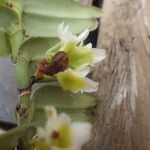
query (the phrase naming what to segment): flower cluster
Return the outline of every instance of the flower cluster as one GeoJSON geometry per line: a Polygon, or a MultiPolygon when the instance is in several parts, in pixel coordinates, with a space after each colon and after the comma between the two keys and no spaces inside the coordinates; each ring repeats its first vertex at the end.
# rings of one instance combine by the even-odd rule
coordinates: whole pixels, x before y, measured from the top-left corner
{"type": "Polygon", "coordinates": [[[97,90],[98,88],[98,83],[93,81],[85,76],[87,76],[87,75],[91,70],[95,63],[104,59],[106,55],[105,50],[101,49],[92,48],[92,44],[90,43],[86,45],[83,44],[84,40],[86,39],[89,34],[89,30],[86,30],[83,32],[78,36],[74,35],[69,31],[69,27],[67,25],[65,28],[63,23],[58,26],[58,36],[60,40],[61,45],[58,51],[49,50],[46,54],[47,58],[51,61],[50,62],[43,60],[37,63],[37,67],[36,76],[38,76],[44,74],[52,77],[55,78],[63,89],[64,90],[70,90],[75,93],[79,92],[83,93],[84,92],[93,92],[97,90]]]}
{"type": "Polygon", "coordinates": [[[45,108],[48,119],[48,120],[45,127],[44,128],[40,127],[37,130],[37,134],[31,141],[34,150],[79,150],[83,144],[85,144],[89,139],[90,138],[91,126],[89,123],[77,122],[72,122],[70,117],[66,114],[62,113],[61,114],[57,114],[56,109],[52,106],[48,106],[45,108]]]}

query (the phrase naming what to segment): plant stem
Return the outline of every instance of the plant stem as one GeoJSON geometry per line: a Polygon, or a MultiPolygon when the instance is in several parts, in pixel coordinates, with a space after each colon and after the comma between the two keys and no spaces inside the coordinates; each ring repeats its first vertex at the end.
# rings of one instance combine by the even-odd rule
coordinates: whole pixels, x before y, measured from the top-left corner
{"type": "Polygon", "coordinates": [[[20,93],[19,98],[19,103],[16,108],[17,121],[17,125],[19,126],[23,126],[29,124],[31,121],[32,117],[32,113],[33,111],[31,102],[30,97],[31,90],[29,91],[25,91],[22,93],[20,93]]]}
{"type": "Polygon", "coordinates": [[[31,103],[30,95],[32,91],[32,85],[30,84],[29,67],[29,61],[28,61],[21,56],[18,56],[17,61],[15,65],[15,70],[17,85],[17,87],[19,95],[19,102],[17,106],[16,107],[16,115],[17,125],[19,126],[23,126],[29,124],[31,120],[32,116],[32,111],[33,111],[31,103]]]}

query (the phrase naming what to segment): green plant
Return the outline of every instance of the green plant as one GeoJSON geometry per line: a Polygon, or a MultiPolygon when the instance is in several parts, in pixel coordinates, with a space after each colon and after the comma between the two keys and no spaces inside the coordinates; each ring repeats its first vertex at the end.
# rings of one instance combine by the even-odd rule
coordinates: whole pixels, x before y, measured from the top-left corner
{"type": "MultiPolygon", "coordinates": [[[[81,93],[75,94],[68,90],[72,85],[63,83],[66,79],[70,79],[75,82],[79,81],[79,84],[85,84],[88,79],[80,80],[83,78],[76,76],[73,71],[78,67],[80,67],[88,62],[91,58],[91,51],[84,51],[91,48],[89,44],[86,48],[83,44],[83,40],[76,43],[74,42],[67,44],[61,38],[62,42],[58,37],[57,28],[59,24],[63,22],[68,25],[74,34],[78,34],[87,29],[94,30],[97,26],[97,22],[96,18],[100,18],[100,11],[98,8],[80,5],[72,0],[0,0],[0,56],[11,56],[12,60],[14,64],[17,83],[17,87],[19,95],[19,101],[16,110],[17,128],[10,131],[0,137],[0,144],[2,149],[11,150],[18,145],[18,149],[30,149],[30,145],[28,141],[34,134],[36,124],[45,124],[45,116],[43,112],[43,107],[46,105],[53,105],[57,108],[59,112],[67,112],[74,120],[87,121],[93,120],[93,115],[90,115],[90,111],[96,104],[96,98],[89,94],[81,93]],[[55,64],[53,67],[55,71],[51,72],[47,72],[47,69],[52,68],[51,62],[60,61],[60,56],[64,61],[66,53],[70,62],[70,70],[66,73],[64,69],[56,71],[55,64]],[[41,85],[36,87],[32,86],[36,83],[41,85]],[[56,84],[56,80],[60,83],[61,87],[56,84]],[[60,73],[54,78],[53,75],[57,73],[60,73]],[[65,52],[59,51],[62,47],[65,52]],[[69,52],[64,49],[70,49],[69,52]],[[83,53],[81,54],[80,49],[83,53]]],[[[94,86],[92,82],[89,83],[94,86]]],[[[77,92],[77,89],[73,89],[77,92]]]]}

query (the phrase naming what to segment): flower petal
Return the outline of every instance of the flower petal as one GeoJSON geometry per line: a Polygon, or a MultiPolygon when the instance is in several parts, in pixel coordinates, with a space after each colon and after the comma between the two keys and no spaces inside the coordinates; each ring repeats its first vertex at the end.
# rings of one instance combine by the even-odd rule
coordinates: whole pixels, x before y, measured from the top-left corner
{"type": "Polygon", "coordinates": [[[91,49],[84,47],[79,47],[75,46],[74,48],[70,49],[67,53],[69,60],[70,67],[71,66],[77,68],[75,67],[79,67],[84,64],[87,63],[89,64],[92,63],[93,57],[93,53],[92,49],[91,49]]]}
{"type": "Polygon", "coordinates": [[[47,135],[45,131],[42,127],[38,127],[37,130],[37,134],[42,138],[46,139],[47,137],[47,135]]]}
{"type": "Polygon", "coordinates": [[[58,117],[57,116],[57,112],[54,106],[50,106],[48,105],[44,107],[44,108],[46,115],[46,117],[49,119],[58,117]]]}
{"type": "Polygon", "coordinates": [[[90,43],[85,46],[85,47],[91,49],[92,47],[92,43],[90,43]]]}
{"type": "Polygon", "coordinates": [[[59,24],[58,29],[58,36],[63,44],[65,44],[69,42],[75,42],[76,41],[77,43],[77,36],[72,34],[70,30],[69,31],[69,26],[64,27],[64,23],[60,23],[62,24],[59,24]]]}
{"type": "Polygon", "coordinates": [[[58,73],[56,76],[57,79],[59,83],[64,90],[76,90],[84,88],[86,86],[86,82],[82,76],[71,69],[67,69],[66,71],[58,73]]]}
{"type": "Polygon", "coordinates": [[[67,69],[66,71],[58,73],[56,76],[57,79],[59,83],[64,90],[70,90],[74,93],[82,92],[80,93],[87,92],[93,92],[97,90],[98,88],[98,83],[91,80],[92,79],[86,78],[83,76],[90,70],[81,73],[80,75],[79,73],[74,71],[75,70],[67,69]]]}
{"type": "Polygon", "coordinates": [[[88,64],[83,64],[83,65],[79,67],[74,69],[74,71],[78,73],[83,77],[87,76],[87,75],[90,71],[90,67],[88,67],[88,64]]]}
{"type": "Polygon", "coordinates": [[[89,141],[91,133],[91,124],[89,123],[79,123],[75,122],[77,123],[72,123],[73,140],[74,140],[73,146],[76,147],[80,147],[84,144],[89,141]]]}
{"type": "Polygon", "coordinates": [[[98,87],[99,83],[98,82],[94,82],[94,81],[88,78],[85,78],[87,85],[87,87],[83,89],[83,92],[88,92],[86,93],[94,92],[98,90],[98,87]]]}
{"type": "Polygon", "coordinates": [[[86,82],[86,86],[83,88],[76,90],[72,90],[73,93],[78,93],[79,92],[83,93],[84,92],[89,93],[94,92],[98,90],[98,87],[99,83],[97,82],[95,82],[88,78],[84,78],[85,82],[86,82]]]}
{"type": "Polygon", "coordinates": [[[87,38],[89,34],[89,30],[87,29],[81,33],[77,38],[78,42],[82,42],[83,41],[87,38]]]}
{"type": "Polygon", "coordinates": [[[96,63],[102,60],[106,57],[106,53],[104,49],[99,49],[93,48],[94,58],[93,63],[96,63]]]}
{"type": "Polygon", "coordinates": [[[57,28],[58,36],[61,40],[62,38],[63,40],[63,33],[64,27],[64,23],[62,23],[58,25],[58,30],[57,28]]]}
{"type": "Polygon", "coordinates": [[[69,124],[71,123],[71,118],[69,117],[70,116],[64,113],[60,113],[62,114],[59,114],[58,119],[58,123],[63,122],[65,122],[69,124]]]}

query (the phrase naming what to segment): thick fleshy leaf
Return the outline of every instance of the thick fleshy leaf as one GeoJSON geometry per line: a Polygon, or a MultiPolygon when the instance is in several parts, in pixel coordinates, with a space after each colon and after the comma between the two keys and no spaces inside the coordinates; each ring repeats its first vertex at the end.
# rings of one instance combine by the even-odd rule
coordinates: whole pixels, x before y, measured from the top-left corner
{"type": "Polygon", "coordinates": [[[87,114],[96,104],[96,98],[93,96],[89,94],[75,94],[69,91],[63,91],[62,88],[55,86],[44,86],[36,90],[32,93],[33,106],[34,110],[33,122],[41,122],[45,120],[45,114],[43,109],[45,105],[51,105],[55,106],[59,113],[60,112],[65,112],[71,115],[72,119],[78,121],[88,121],[93,120],[94,116],[94,115],[89,113],[87,116],[87,114]]]}
{"type": "Polygon", "coordinates": [[[57,38],[50,38],[38,37],[36,38],[31,38],[23,43],[21,47],[20,46],[20,51],[21,55],[23,55],[26,59],[30,60],[34,61],[32,60],[37,60],[45,58],[44,57],[46,52],[51,48],[56,45],[59,41],[57,38]]]}
{"type": "Polygon", "coordinates": [[[12,35],[9,40],[10,40],[11,47],[12,55],[14,58],[17,58],[19,53],[19,49],[23,41],[23,34],[21,29],[17,29],[15,33],[13,34],[12,35]]]}
{"type": "Polygon", "coordinates": [[[17,24],[18,20],[19,20],[17,15],[15,11],[10,8],[3,6],[0,5],[0,29],[4,29],[5,30],[10,26],[13,24],[17,24]]]}
{"type": "Polygon", "coordinates": [[[23,0],[8,0],[10,1],[6,0],[0,0],[0,5],[6,6],[11,8],[12,9],[17,13],[19,17],[21,17],[23,4],[22,1],[23,0]]]}
{"type": "Polygon", "coordinates": [[[23,0],[10,0],[11,4],[12,2],[13,8],[15,10],[21,19],[22,16],[23,6],[23,0]]]}
{"type": "Polygon", "coordinates": [[[97,22],[96,18],[99,18],[101,14],[99,9],[94,7],[84,6],[77,3],[72,0],[24,0],[23,22],[23,26],[26,30],[26,34],[30,36],[40,36],[49,37],[49,36],[53,37],[57,36],[57,27],[59,23],[63,22],[68,25],[73,32],[78,34],[79,33],[87,28],[92,30],[96,28],[97,24],[97,22]]]}
{"type": "Polygon", "coordinates": [[[17,15],[15,11],[7,7],[3,6],[0,5],[0,56],[6,56],[11,55],[11,47],[9,41],[8,29],[9,31],[10,29],[10,28],[13,24],[17,24],[18,20],[19,20],[17,15]]]}
{"type": "Polygon", "coordinates": [[[11,50],[9,40],[8,40],[4,30],[0,30],[0,56],[6,56],[11,55],[11,50]]]}
{"type": "MultiPolygon", "coordinates": [[[[19,48],[23,41],[23,35],[21,22],[22,18],[21,20],[22,14],[22,0],[10,0],[8,1],[4,0],[0,2],[0,5],[9,11],[8,12],[7,16],[6,17],[6,13],[4,17],[7,18],[6,21],[8,24],[8,26],[4,26],[5,29],[8,37],[9,42],[10,40],[12,54],[13,58],[16,58],[17,57],[19,52],[19,48]],[[11,20],[9,23],[7,20],[12,18],[12,16],[15,17],[13,16],[17,17],[17,20],[11,20]]],[[[1,9],[0,7],[0,11],[4,11],[1,9]]]]}
{"type": "Polygon", "coordinates": [[[33,136],[33,134],[35,131],[35,126],[30,125],[30,126],[16,128],[9,131],[0,136],[0,149],[3,150],[11,150],[15,148],[18,144],[20,139],[21,138],[26,135],[28,134],[33,136]]]}

